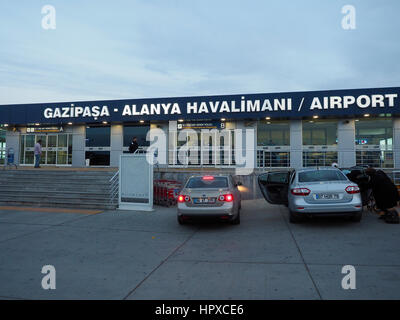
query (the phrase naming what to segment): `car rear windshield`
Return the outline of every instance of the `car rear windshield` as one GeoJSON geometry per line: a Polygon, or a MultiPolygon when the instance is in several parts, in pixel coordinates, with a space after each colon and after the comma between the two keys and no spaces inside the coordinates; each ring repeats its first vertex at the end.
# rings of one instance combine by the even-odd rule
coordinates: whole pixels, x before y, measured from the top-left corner
{"type": "Polygon", "coordinates": [[[301,182],[310,182],[331,181],[342,181],[347,180],[343,173],[337,170],[314,170],[316,171],[311,171],[299,172],[298,175],[298,181],[301,182]]]}
{"type": "Polygon", "coordinates": [[[228,186],[228,179],[225,177],[215,177],[212,179],[206,180],[201,177],[192,177],[194,178],[190,178],[186,185],[186,188],[227,188],[228,186]]]}

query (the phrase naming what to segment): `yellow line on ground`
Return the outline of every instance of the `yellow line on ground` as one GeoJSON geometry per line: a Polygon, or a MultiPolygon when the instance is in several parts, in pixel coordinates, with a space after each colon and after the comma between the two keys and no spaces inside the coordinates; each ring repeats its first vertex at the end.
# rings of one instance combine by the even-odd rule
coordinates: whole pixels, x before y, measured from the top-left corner
{"type": "Polygon", "coordinates": [[[31,207],[11,206],[0,206],[0,211],[2,210],[23,211],[44,212],[66,213],[89,214],[97,214],[103,212],[102,210],[97,210],[77,209],[58,208],[38,207],[31,207]]]}

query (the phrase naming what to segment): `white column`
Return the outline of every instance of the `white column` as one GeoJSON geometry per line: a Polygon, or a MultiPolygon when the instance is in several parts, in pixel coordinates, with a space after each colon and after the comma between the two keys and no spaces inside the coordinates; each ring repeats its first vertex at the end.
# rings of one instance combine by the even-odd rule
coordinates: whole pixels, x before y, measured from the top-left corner
{"type": "Polygon", "coordinates": [[[72,166],[75,167],[81,167],[85,166],[85,133],[85,125],[77,125],[72,128],[73,135],[72,146],[72,166]]]}
{"type": "Polygon", "coordinates": [[[355,135],[355,122],[352,118],[351,120],[338,120],[338,131],[337,135],[338,139],[338,161],[339,167],[350,167],[356,165],[356,158],[355,135]]]}
{"type": "Polygon", "coordinates": [[[302,147],[302,121],[300,120],[291,120],[290,123],[290,167],[293,168],[300,168],[303,166],[302,147]]]}
{"type": "Polygon", "coordinates": [[[117,125],[111,125],[110,149],[110,167],[119,167],[119,162],[120,156],[123,152],[123,127],[122,123],[117,125]]]}
{"type": "Polygon", "coordinates": [[[8,148],[13,148],[14,150],[14,162],[15,164],[19,164],[20,156],[20,132],[16,131],[15,132],[11,130],[7,130],[6,133],[6,150],[10,149],[8,148]]]}
{"type": "Polygon", "coordinates": [[[400,118],[393,118],[393,142],[394,162],[394,168],[396,169],[400,169],[400,118]]]}

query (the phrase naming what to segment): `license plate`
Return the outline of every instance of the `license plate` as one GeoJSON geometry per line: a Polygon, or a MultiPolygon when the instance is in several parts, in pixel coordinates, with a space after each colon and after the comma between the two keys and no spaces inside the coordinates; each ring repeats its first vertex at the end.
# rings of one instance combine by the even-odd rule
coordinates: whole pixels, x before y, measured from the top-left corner
{"type": "Polygon", "coordinates": [[[339,199],[339,194],[316,194],[316,199],[331,200],[339,199]]]}
{"type": "Polygon", "coordinates": [[[211,204],[215,203],[215,198],[195,198],[193,199],[195,204],[211,204]]]}

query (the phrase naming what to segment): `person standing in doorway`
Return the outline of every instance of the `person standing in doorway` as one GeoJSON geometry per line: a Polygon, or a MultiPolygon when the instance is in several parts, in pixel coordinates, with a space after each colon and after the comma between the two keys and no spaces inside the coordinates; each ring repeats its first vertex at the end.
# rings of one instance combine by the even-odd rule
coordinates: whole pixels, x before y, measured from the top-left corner
{"type": "Polygon", "coordinates": [[[34,167],[36,168],[40,168],[40,160],[42,151],[42,147],[41,145],[42,141],[40,138],[35,145],[34,147],[35,165],[34,167]]]}
{"type": "Polygon", "coordinates": [[[129,153],[135,153],[139,146],[137,142],[137,138],[135,137],[133,137],[132,142],[130,144],[129,149],[129,153]]]}

